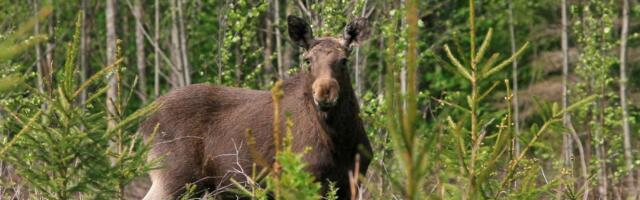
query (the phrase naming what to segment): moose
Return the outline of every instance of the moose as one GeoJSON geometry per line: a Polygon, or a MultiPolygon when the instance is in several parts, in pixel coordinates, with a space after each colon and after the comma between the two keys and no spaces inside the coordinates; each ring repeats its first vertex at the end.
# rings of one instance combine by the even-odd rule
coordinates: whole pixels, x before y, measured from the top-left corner
{"type": "MultiPolygon", "coordinates": [[[[230,178],[240,182],[247,179],[237,171],[251,173],[255,157],[251,152],[258,152],[268,162],[273,163],[275,152],[273,135],[274,103],[271,92],[265,91],[200,84],[195,84],[171,91],[157,100],[160,106],[142,124],[139,131],[152,141],[152,148],[148,159],[160,159],[161,167],[150,172],[152,185],[144,199],[149,200],[172,199],[184,193],[186,184],[191,183],[210,191],[217,191],[231,184],[230,178]],[[251,130],[255,142],[251,148],[248,144],[246,130],[251,130]]],[[[329,181],[336,183],[339,199],[349,199],[351,195],[349,173],[357,167],[361,176],[365,175],[372,155],[372,150],[359,115],[359,106],[353,89],[348,71],[348,56],[353,46],[361,43],[369,36],[368,23],[365,18],[357,18],[346,26],[342,37],[314,37],[310,25],[304,20],[295,16],[287,16],[288,31],[291,41],[304,49],[303,58],[309,67],[283,81],[282,88],[284,95],[280,101],[282,120],[285,113],[289,113],[293,122],[291,148],[298,153],[310,148],[302,158],[307,164],[305,170],[314,176],[316,181],[322,182],[323,192],[327,192],[329,181]]]]}

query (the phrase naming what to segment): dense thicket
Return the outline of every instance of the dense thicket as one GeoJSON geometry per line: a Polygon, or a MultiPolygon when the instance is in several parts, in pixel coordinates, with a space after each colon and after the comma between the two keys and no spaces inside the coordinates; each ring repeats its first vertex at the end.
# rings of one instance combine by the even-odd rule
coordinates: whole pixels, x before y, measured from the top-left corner
{"type": "MultiPolygon", "coordinates": [[[[413,0],[396,1],[390,0],[110,0],[104,1],[0,0],[0,190],[1,198],[140,198],[149,186],[144,174],[157,165],[145,158],[149,145],[135,132],[137,122],[154,108],[153,100],[170,90],[194,83],[208,83],[257,89],[271,89],[277,81],[306,68],[299,49],[287,37],[286,15],[297,15],[309,21],[317,36],[340,35],[347,22],[357,17],[367,17],[371,24],[371,40],[351,51],[349,69],[369,135],[375,150],[368,176],[360,178],[363,193],[357,198],[386,199],[471,199],[490,198],[513,199],[638,199],[640,192],[640,78],[640,22],[640,3],[628,0],[479,0],[475,1],[413,0]]],[[[277,198],[319,198],[318,187],[303,170],[300,153],[285,149],[278,159],[284,170],[280,174],[264,176],[248,173],[253,183],[236,183],[232,189],[239,194],[263,199],[277,191],[287,191],[277,198]]],[[[189,194],[202,195],[198,188],[188,185],[189,194]]]]}

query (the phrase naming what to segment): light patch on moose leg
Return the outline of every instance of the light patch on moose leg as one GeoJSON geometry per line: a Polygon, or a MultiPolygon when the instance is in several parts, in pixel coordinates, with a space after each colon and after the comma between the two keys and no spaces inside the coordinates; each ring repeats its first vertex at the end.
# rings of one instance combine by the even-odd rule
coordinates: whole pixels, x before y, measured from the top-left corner
{"type": "MultiPolygon", "coordinates": [[[[152,184],[152,185],[145,196],[144,196],[143,200],[169,199],[172,198],[168,195],[169,191],[165,191],[164,187],[165,184],[162,177],[162,170],[156,169],[157,170],[153,170],[149,173],[152,184]]],[[[157,153],[152,150],[149,155],[147,159],[150,162],[157,159],[158,157],[158,153],[157,153]]]]}
{"type": "Polygon", "coordinates": [[[151,162],[159,159],[159,169],[156,169],[149,172],[149,175],[152,183],[151,187],[143,199],[144,200],[157,200],[172,199],[179,187],[183,185],[184,180],[182,180],[171,177],[171,175],[175,174],[182,175],[177,173],[181,171],[174,168],[177,166],[166,163],[166,160],[176,160],[171,151],[168,153],[155,150],[152,150],[148,157],[148,161],[151,162]]]}
{"type": "Polygon", "coordinates": [[[164,187],[163,186],[164,184],[160,174],[152,172],[151,174],[152,184],[152,185],[148,192],[143,199],[144,200],[156,200],[171,199],[171,197],[168,193],[170,192],[165,191],[164,187]]]}

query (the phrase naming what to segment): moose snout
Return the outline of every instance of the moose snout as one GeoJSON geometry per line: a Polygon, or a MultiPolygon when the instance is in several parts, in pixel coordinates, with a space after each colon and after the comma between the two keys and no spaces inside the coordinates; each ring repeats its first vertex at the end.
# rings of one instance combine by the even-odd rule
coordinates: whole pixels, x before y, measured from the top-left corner
{"type": "Polygon", "coordinates": [[[314,82],[312,86],[314,102],[322,111],[326,111],[336,105],[338,98],[339,88],[339,84],[335,79],[331,79],[327,78],[328,79],[318,79],[314,82]]]}

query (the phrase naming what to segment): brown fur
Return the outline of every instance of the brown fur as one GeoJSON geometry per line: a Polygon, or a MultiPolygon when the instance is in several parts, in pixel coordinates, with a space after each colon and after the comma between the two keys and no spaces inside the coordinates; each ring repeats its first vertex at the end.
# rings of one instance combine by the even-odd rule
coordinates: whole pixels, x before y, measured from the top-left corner
{"type": "MultiPolygon", "coordinates": [[[[255,148],[267,162],[273,163],[274,147],[272,135],[273,109],[271,92],[265,91],[197,84],[174,90],[157,100],[162,106],[141,125],[140,130],[148,137],[158,124],[159,128],[153,141],[153,149],[149,159],[163,157],[162,168],[151,172],[152,186],[145,199],[162,199],[176,197],[180,194],[187,183],[194,183],[211,191],[222,190],[230,184],[230,178],[244,182],[244,177],[240,172],[251,174],[253,161],[245,135],[246,129],[252,129],[256,142],[255,148]]],[[[284,96],[281,102],[283,113],[290,113],[294,124],[292,147],[294,151],[301,152],[307,147],[313,149],[302,157],[308,165],[306,170],[315,176],[316,180],[322,182],[325,190],[329,181],[336,182],[339,189],[339,199],[346,199],[350,198],[348,171],[354,169],[356,153],[362,155],[359,171],[364,175],[370,162],[371,148],[359,116],[359,108],[344,61],[348,53],[348,44],[337,38],[321,38],[317,40],[309,41],[309,37],[299,37],[307,40],[302,43],[307,50],[305,56],[310,62],[310,72],[301,72],[284,81],[283,88],[284,96]],[[326,101],[332,105],[326,106],[326,101]]],[[[289,22],[290,29],[297,24],[289,22]]]]}

